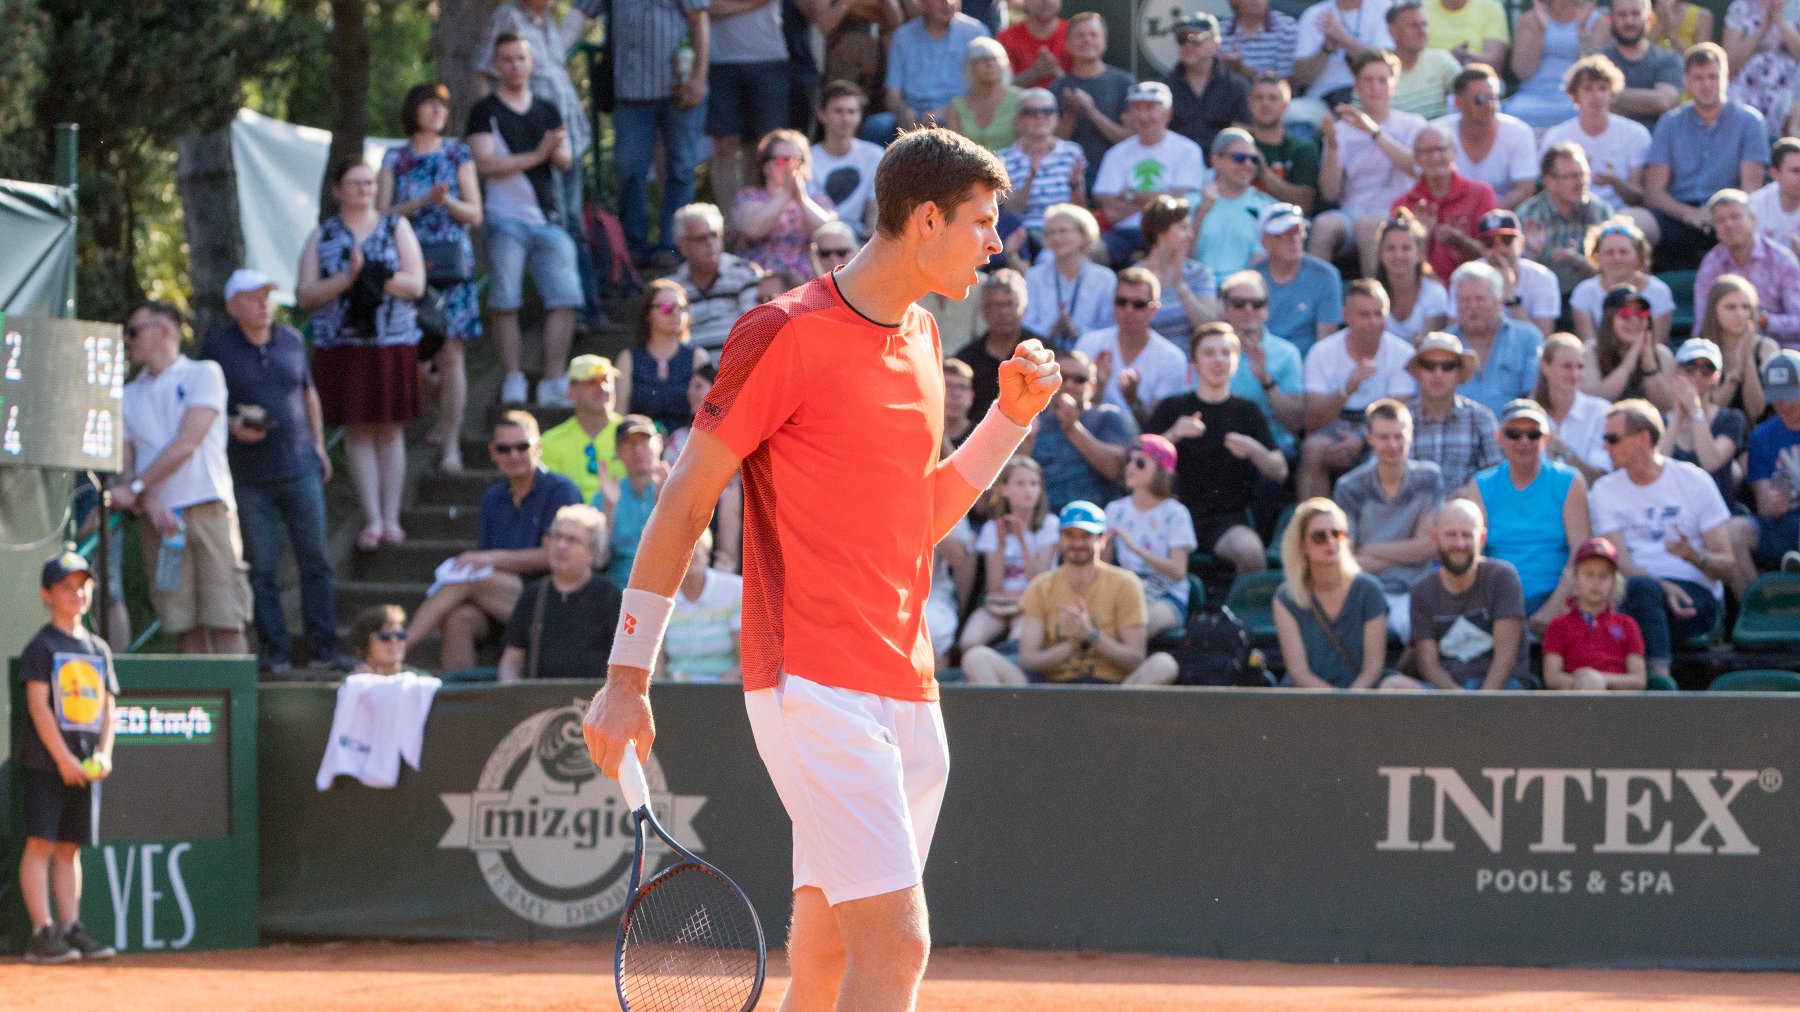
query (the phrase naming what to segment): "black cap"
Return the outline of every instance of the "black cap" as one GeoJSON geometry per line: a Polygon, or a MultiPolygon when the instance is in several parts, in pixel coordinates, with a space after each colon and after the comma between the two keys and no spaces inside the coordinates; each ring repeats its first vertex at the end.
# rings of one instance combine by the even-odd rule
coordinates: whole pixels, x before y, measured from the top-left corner
{"type": "Polygon", "coordinates": [[[615,431],[614,441],[616,446],[624,443],[626,439],[634,436],[643,435],[649,436],[658,434],[658,430],[654,422],[648,417],[637,414],[630,414],[622,417],[615,431]]]}
{"type": "Polygon", "coordinates": [[[75,552],[66,550],[51,557],[44,562],[41,574],[41,588],[48,589],[60,583],[72,574],[80,573],[92,579],[91,569],[86,559],[75,552]]]}
{"type": "Polygon", "coordinates": [[[1630,285],[1621,285],[1611,289],[1606,295],[1603,305],[1603,312],[1610,312],[1623,307],[1630,302],[1636,302],[1648,308],[1649,302],[1639,289],[1630,285]]]}
{"type": "Polygon", "coordinates": [[[1478,222],[1478,232],[1483,236],[1509,232],[1521,235],[1521,226],[1519,218],[1511,210],[1497,209],[1486,213],[1478,222]]]}

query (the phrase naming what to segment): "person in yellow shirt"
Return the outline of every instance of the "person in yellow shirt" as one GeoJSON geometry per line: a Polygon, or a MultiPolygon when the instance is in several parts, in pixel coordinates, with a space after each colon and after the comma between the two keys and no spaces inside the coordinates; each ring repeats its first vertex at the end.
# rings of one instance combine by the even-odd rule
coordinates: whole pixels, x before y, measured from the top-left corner
{"type": "Polygon", "coordinates": [[[608,358],[592,354],[575,356],[568,367],[569,397],[575,409],[572,416],[543,433],[540,443],[543,467],[571,479],[581,492],[584,502],[592,502],[600,487],[599,468],[607,465],[616,479],[624,477],[624,466],[615,456],[615,433],[622,416],[614,411],[618,370],[608,358]]]}
{"type": "Polygon", "coordinates": [[[1511,35],[1505,10],[1497,0],[1422,0],[1429,27],[1428,44],[1430,48],[1447,50],[1463,65],[1478,62],[1494,66],[1503,66],[1511,40],[1511,35]]]}

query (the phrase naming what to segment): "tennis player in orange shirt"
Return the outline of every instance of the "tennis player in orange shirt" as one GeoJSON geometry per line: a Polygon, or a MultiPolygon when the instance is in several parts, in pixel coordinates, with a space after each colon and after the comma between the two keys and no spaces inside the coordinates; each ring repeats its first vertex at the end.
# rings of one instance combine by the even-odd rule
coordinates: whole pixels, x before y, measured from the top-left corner
{"type": "Polygon", "coordinates": [[[794,913],[789,942],[791,978],[784,1009],[912,1009],[931,946],[921,874],[943,796],[949,763],[924,612],[930,588],[932,549],[986,489],[1061,383],[1054,356],[1033,339],[1021,342],[999,371],[1000,396],[960,449],[941,459],[943,411],[942,351],[935,320],[915,303],[929,292],[960,300],[978,281],[977,270],[1003,247],[995,227],[1009,179],[998,158],[954,132],[932,127],[906,134],[889,146],[876,173],[877,235],[850,263],[745,314],[732,329],[714,386],[645,529],[626,594],[606,681],[583,722],[588,748],[601,771],[614,777],[629,741],[647,758],[655,732],[647,685],[677,586],[721,491],[741,468],[745,495],[743,658],[746,704],[758,749],[794,825],[794,913]]]}

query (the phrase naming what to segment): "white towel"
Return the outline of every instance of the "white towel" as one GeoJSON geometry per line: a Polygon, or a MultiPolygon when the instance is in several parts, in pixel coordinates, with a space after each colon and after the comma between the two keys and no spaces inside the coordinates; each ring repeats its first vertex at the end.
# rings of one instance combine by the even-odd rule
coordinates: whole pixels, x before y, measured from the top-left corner
{"type": "Polygon", "coordinates": [[[446,586],[459,583],[478,582],[493,574],[495,570],[492,565],[466,566],[459,562],[457,557],[451,557],[440,564],[434,572],[434,581],[428,590],[427,597],[435,595],[446,586]]]}
{"type": "Polygon", "coordinates": [[[396,785],[402,759],[416,771],[420,770],[423,730],[436,692],[442,680],[408,671],[392,676],[354,673],[339,686],[330,734],[316,779],[317,790],[326,791],[338,775],[354,776],[369,787],[390,788],[396,785]]]}

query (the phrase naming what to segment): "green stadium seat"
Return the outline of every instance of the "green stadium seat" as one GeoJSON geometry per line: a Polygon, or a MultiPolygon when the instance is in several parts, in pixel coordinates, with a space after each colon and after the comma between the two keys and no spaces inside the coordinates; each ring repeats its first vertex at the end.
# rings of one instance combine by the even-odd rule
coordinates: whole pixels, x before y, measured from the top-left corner
{"type": "Polygon", "coordinates": [[[1674,651],[1680,653],[1690,653],[1707,651],[1715,644],[1722,642],[1724,631],[1724,607],[1719,607],[1715,614],[1715,620],[1710,629],[1690,636],[1685,639],[1675,641],[1672,645],[1674,651]]]}
{"type": "MultiPolygon", "coordinates": [[[[1182,627],[1166,630],[1151,638],[1147,645],[1147,651],[1151,653],[1169,651],[1178,648],[1185,637],[1185,622],[1182,627]]],[[[1186,577],[1189,590],[1189,598],[1186,618],[1190,619],[1205,609],[1206,593],[1204,582],[1199,576],[1191,572],[1186,577]]]]}
{"type": "Polygon", "coordinates": [[[1652,672],[1646,675],[1646,691],[1680,691],[1677,683],[1668,675],[1652,672]]]}
{"type": "Polygon", "coordinates": [[[1800,692],[1800,673],[1776,669],[1734,671],[1720,676],[1708,684],[1708,691],[1766,692],[1800,692]]]}
{"type": "Polygon", "coordinates": [[[442,681],[447,684],[456,683],[471,683],[496,682],[498,678],[498,668],[493,666],[480,666],[444,672],[440,675],[442,681]]]}
{"type": "Polygon", "coordinates": [[[1277,644],[1277,638],[1272,609],[1272,601],[1276,591],[1284,580],[1284,574],[1279,569],[1241,575],[1233,582],[1225,604],[1246,627],[1254,645],[1269,649],[1277,644]]]}
{"type": "Polygon", "coordinates": [[[1790,648],[1800,646],[1800,573],[1769,573],[1758,577],[1747,590],[1732,635],[1733,645],[1740,649],[1790,648]]]}
{"type": "Polygon", "coordinates": [[[939,670],[936,674],[937,681],[941,684],[962,684],[966,682],[966,675],[961,667],[952,667],[939,670]]]}
{"type": "Polygon", "coordinates": [[[1695,287],[1697,272],[1692,270],[1659,272],[1655,276],[1669,287],[1675,306],[1673,314],[1670,335],[1670,344],[1677,344],[1688,337],[1696,322],[1695,287]]]}
{"type": "Polygon", "coordinates": [[[1282,537],[1296,510],[1298,504],[1289,504],[1280,512],[1271,538],[1266,549],[1266,557],[1271,568],[1279,569],[1282,564],[1280,549],[1282,537]]]}

